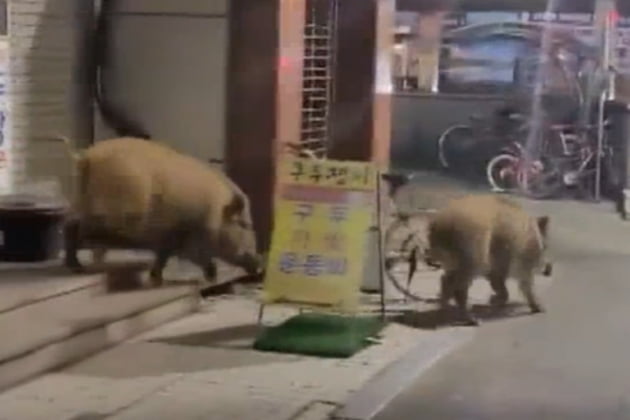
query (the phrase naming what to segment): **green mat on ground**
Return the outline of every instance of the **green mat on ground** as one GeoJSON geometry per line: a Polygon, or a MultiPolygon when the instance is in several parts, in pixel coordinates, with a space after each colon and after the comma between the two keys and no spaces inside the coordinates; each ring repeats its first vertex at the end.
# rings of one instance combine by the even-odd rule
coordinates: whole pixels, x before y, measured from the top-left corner
{"type": "Polygon", "coordinates": [[[385,325],[379,317],[355,316],[357,317],[315,313],[304,313],[293,317],[278,326],[266,328],[258,337],[254,343],[255,350],[300,354],[325,357],[348,358],[370,344],[369,338],[377,335],[385,325]]]}

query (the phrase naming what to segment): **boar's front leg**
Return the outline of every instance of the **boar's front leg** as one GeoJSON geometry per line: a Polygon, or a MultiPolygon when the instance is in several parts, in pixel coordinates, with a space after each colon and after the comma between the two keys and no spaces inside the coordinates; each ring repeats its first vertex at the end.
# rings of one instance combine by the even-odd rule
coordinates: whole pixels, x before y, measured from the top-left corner
{"type": "Polygon", "coordinates": [[[84,267],[80,262],[78,258],[78,254],[81,238],[81,228],[78,220],[74,219],[67,222],[64,227],[64,239],[65,261],[65,266],[77,272],[83,271],[84,267]]]}
{"type": "Polygon", "coordinates": [[[203,268],[205,279],[207,282],[211,283],[215,283],[217,279],[217,276],[218,272],[216,264],[214,261],[209,261],[211,262],[206,263],[205,267],[203,268]]]}
{"type": "Polygon", "coordinates": [[[155,287],[160,287],[163,283],[163,272],[166,265],[168,261],[174,254],[177,248],[173,243],[166,240],[162,240],[158,246],[155,251],[155,260],[153,265],[150,271],[150,279],[152,283],[155,287]]]}

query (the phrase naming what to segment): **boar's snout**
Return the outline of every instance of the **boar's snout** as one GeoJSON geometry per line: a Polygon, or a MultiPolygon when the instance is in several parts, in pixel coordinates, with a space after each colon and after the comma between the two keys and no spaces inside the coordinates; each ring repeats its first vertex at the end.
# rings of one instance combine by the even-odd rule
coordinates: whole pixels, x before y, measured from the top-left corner
{"type": "Polygon", "coordinates": [[[257,253],[257,245],[255,231],[249,226],[245,226],[241,223],[225,223],[220,230],[220,245],[218,250],[220,258],[231,264],[242,268],[250,275],[257,275],[262,271],[263,265],[263,258],[257,253]]]}
{"type": "Polygon", "coordinates": [[[263,269],[263,257],[257,254],[247,253],[240,258],[239,265],[250,275],[257,275],[261,273],[263,269]]]}

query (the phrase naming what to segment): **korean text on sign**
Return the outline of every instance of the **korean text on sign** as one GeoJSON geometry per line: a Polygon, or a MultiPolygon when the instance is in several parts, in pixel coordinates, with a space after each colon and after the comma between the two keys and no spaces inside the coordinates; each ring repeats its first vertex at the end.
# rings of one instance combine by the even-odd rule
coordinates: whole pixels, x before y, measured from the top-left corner
{"type": "Polygon", "coordinates": [[[323,160],[304,159],[290,159],[283,162],[280,176],[281,180],[289,184],[307,185],[337,188],[374,191],[376,187],[376,170],[373,165],[361,162],[350,162],[323,160]]]}
{"type": "Polygon", "coordinates": [[[281,170],[279,192],[276,205],[275,226],[265,282],[265,300],[336,306],[351,310],[358,305],[358,292],[363,270],[366,234],[373,219],[376,178],[377,171],[368,163],[292,159],[285,162],[281,170]]]}

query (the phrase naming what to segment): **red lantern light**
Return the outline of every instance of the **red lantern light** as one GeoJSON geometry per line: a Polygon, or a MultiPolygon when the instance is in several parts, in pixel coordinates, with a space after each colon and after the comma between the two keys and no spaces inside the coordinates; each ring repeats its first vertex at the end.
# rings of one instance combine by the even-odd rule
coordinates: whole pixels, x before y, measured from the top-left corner
{"type": "Polygon", "coordinates": [[[279,68],[282,70],[289,68],[290,64],[290,60],[289,58],[285,56],[281,56],[279,59],[279,68]]]}
{"type": "Polygon", "coordinates": [[[615,8],[608,13],[608,17],[609,21],[613,24],[617,24],[618,21],[620,17],[618,12],[615,8]]]}

